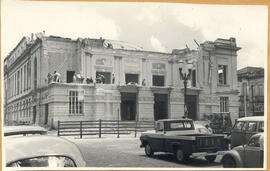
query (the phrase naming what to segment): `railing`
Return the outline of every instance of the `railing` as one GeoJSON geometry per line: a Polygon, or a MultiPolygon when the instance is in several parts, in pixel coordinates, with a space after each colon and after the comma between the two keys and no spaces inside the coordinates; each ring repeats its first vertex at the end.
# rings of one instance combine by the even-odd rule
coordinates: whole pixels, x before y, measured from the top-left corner
{"type": "Polygon", "coordinates": [[[107,120],[103,120],[99,119],[101,120],[83,121],[58,121],[58,130],[57,135],[60,136],[78,136],[81,138],[86,135],[98,135],[100,139],[102,135],[109,134],[113,134],[117,135],[117,138],[119,138],[121,134],[131,134],[133,131],[136,138],[138,132],[142,132],[148,130],[154,129],[154,121],[129,121],[107,120]]]}

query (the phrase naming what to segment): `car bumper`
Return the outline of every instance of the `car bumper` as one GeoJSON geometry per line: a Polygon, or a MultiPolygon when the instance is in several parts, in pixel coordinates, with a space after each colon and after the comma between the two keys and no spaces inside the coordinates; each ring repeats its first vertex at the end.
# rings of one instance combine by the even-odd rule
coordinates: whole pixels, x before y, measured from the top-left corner
{"type": "Polygon", "coordinates": [[[209,156],[218,155],[223,155],[227,152],[229,151],[217,151],[219,152],[212,153],[202,152],[196,153],[192,153],[191,156],[196,158],[201,157],[209,156]]]}

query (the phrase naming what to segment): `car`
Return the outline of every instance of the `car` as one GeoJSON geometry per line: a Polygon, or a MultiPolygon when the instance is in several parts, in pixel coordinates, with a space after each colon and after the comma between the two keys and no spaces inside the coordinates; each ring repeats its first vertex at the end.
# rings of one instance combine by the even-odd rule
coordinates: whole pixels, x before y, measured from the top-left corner
{"type": "Polygon", "coordinates": [[[231,146],[232,148],[239,145],[246,144],[250,137],[253,135],[264,131],[264,121],[265,117],[263,116],[254,116],[250,117],[246,117],[238,119],[235,123],[234,126],[231,131],[231,146]]]}
{"type": "Polygon", "coordinates": [[[3,128],[4,132],[3,144],[5,155],[6,167],[85,167],[86,163],[80,150],[77,145],[63,138],[51,135],[47,135],[47,130],[41,127],[35,126],[8,126],[3,128]]]}
{"type": "Polygon", "coordinates": [[[197,157],[203,157],[210,162],[213,162],[216,158],[217,152],[222,150],[226,150],[226,145],[224,141],[224,135],[205,134],[199,133],[194,129],[194,123],[192,119],[164,119],[156,121],[155,131],[143,132],[140,137],[141,144],[140,147],[145,149],[145,154],[151,158],[155,152],[160,152],[171,153],[175,155],[176,160],[180,163],[185,162],[190,156],[197,157]]]}
{"type": "Polygon", "coordinates": [[[254,135],[252,135],[247,144],[238,146],[233,148],[233,149],[224,153],[221,162],[224,168],[261,168],[263,167],[264,153],[264,133],[259,133],[254,135]]]}

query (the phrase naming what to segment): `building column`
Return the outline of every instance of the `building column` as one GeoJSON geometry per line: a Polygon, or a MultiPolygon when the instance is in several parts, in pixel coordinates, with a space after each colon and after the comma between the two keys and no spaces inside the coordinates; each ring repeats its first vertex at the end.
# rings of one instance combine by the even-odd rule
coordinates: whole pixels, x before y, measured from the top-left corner
{"type": "Polygon", "coordinates": [[[123,66],[123,59],[121,56],[119,59],[120,66],[119,69],[119,76],[120,80],[119,84],[121,85],[125,84],[125,74],[123,66]]]}

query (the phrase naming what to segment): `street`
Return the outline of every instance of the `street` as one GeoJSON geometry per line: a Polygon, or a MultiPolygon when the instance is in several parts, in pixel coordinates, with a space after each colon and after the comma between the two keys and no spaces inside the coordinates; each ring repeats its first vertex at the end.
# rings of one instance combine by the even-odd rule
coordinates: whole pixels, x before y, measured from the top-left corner
{"type": "Polygon", "coordinates": [[[111,136],[100,138],[95,136],[89,137],[85,137],[82,139],[71,137],[65,137],[78,145],[82,152],[85,159],[87,163],[86,167],[164,167],[168,168],[197,167],[205,167],[218,168],[222,167],[219,162],[221,157],[219,155],[214,163],[209,163],[205,159],[201,158],[191,158],[187,163],[181,164],[177,163],[174,158],[172,154],[159,153],[155,153],[154,157],[150,158],[146,156],[144,152],[144,148],[140,148],[140,141],[138,137],[136,138],[132,135],[126,135],[119,138],[115,136],[111,136]]]}

